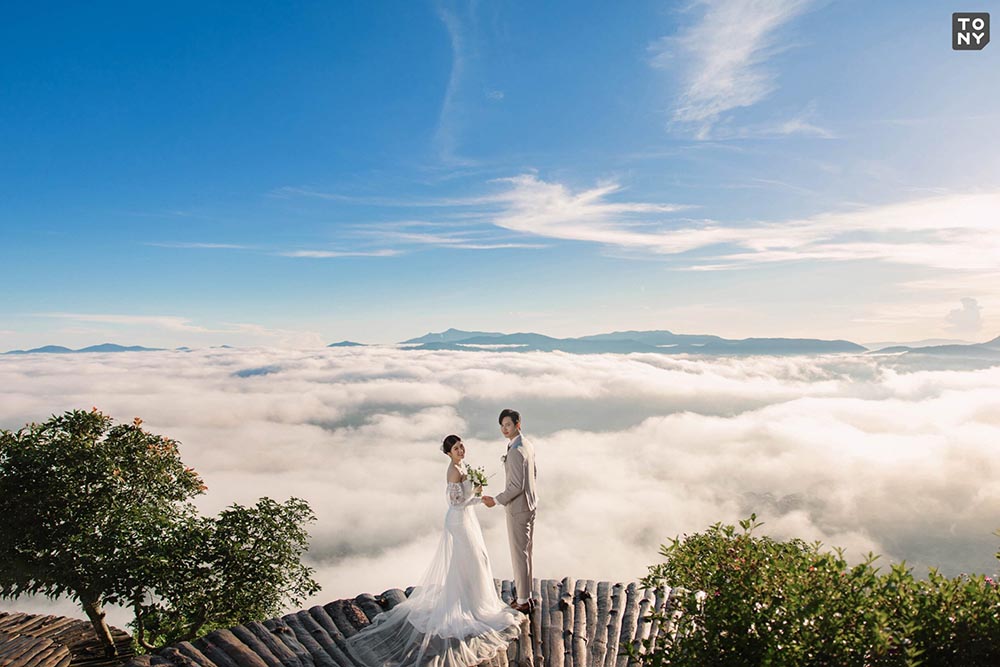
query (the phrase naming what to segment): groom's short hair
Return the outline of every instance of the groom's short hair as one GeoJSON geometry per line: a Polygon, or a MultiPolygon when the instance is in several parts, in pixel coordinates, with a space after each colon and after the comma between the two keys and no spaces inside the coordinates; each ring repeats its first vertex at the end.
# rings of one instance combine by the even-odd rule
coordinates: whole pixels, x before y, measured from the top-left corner
{"type": "Polygon", "coordinates": [[[516,425],[520,424],[521,419],[518,411],[511,409],[504,409],[499,416],[498,422],[502,425],[503,421],[506,417],[510,417],[514,424],[516,425]]]}

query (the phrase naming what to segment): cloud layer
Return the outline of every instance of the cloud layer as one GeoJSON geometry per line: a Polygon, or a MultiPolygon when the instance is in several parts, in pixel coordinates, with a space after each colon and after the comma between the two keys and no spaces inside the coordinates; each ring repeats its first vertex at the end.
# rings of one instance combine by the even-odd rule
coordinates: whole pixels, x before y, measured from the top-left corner
{"type": "MultiPolygon", "coordinates": [[[[668,538],[757,512],[770,535],[814,539],[845,548],[854,560],[869,549],[917,566],[938,565],[946,572],[994,572],[1000,477],[992,447],[1000,438],[1000,367],[953,360],[925,363],[898,357],[830,356],[825,357],[697,359],[649,355],[571,355],[559,353],[421,352],[382,347],[298,351],[255,349],[0,358],[0,427],[14,428],[64,410],[97,406],[122,421],[141,415],[149,429],[181,440],[183,458],[203,475],[210,490],[199,502],[206,513],[262,496],[307,498],[317,513],[309,557],[324,588],[314,603],[416,583],[439,534],[445,506],[443,490],[446,460],[436,448],[444,436],[455,431],[467,440],[469,461],[503,477],[499,458],[505,446],[494,421],[501,407],[519,407],[538,452],[540,496],[535,568],[538,576],[628,580],[640,577],[668,538]]],[[[478,508],[496,576],[511,577],[502,512],[478,508]]],[[[20,600],[2,606],[65,613],[73,608],[60,603],[20,600]]]]}

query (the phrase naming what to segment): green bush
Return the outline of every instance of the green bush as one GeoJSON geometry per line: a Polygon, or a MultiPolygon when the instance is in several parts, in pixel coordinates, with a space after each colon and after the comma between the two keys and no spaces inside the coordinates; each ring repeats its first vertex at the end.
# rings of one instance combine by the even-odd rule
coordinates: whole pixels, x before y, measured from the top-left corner
{"type": "Polygon", "coordinates": [[[66,596],[81,603],[109,657],[117,652],[106,621],[105,604],[129,605],[135,612],[136,641],[144,648],[190,639],[217,628],[275,615],[287,604],[298,604],[319,588],[301,559],[309,544],[305,526],[315,518],[307,503],[294,497],[282,503],[264,497],[251,507],[232,505],[215,517],[200,517],[191,500],[207,489],[195,471],[182,463],[177,441],[145,431],[140,420],[118,425],[94,407],[91,411],[75,410],[15,431],[0,430],[0,599],[36,593],[53,598],[66,596]]]}
{"type": "Polygon", "coordinates": [[[654,641],[647,641],[637,658],[646,665],[807,666],[896,665],[971,666],[1000,664],[1000,590],[989,577],[965,575],[950,579],[932,570],[926,580],[916,580],[906,565],[894,565],[884,574],[874,564],[878,557],[871,554],[860,565],[849,566],[840,550],[824,551],[821,544],[798,540],[778,541],[752,534],[760,524],[753,515],[739,527],[715,524],[705,532],[678,538],[660,548],[665,562],[650,567],[642,583],[649,588],[672,588],[670,609],[652,619],[659,633],[654,641]]]}

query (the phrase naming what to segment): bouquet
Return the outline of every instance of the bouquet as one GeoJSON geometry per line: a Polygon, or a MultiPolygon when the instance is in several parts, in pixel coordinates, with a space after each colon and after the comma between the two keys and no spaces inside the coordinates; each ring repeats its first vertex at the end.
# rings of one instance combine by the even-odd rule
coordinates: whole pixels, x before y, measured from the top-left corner
{"type": "Polygon", "coordinates": [[[485,474],[483,467],[474,468],[466,462],[466,472],[468,479],[472,481],[473,485],[476,490],[476,495],[481,496],[483,487],[488,486],[488,478],[485,474]]]}

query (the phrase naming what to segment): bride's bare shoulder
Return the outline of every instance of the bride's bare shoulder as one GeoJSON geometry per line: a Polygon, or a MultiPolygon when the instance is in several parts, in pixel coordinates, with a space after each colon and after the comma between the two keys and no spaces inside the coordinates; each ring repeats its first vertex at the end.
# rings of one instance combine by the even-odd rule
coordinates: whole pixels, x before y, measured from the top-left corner
{"type": "Polygon", "coordinates": [[[454,464],[449,464],[447,474],[447,481],[450,483],[460,483],[463,477],[461,472],[454,464]]]}

